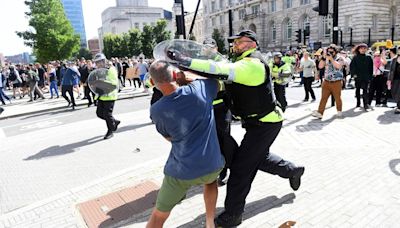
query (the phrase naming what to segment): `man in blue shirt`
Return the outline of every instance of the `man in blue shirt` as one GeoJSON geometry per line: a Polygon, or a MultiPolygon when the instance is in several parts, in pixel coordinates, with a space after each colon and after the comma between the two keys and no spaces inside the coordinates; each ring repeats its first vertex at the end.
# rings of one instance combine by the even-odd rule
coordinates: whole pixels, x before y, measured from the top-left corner
{"type": "Polygon", "coordinates": [[[219,89],[219,83],[215,80],[210,79],[204,80],[197,80],[186,86],[178,87],[173,80],[172,68],[168,62],[159,60],[151,64],[150,71],[151,77],[157,88],[163,93],[163,97],[157,102],[151,106],[150,114],[158,132],[173,144],[167,161],[163,171],[165,175],[162,186],[158,194],[156,206],[146,227],[162,227],[169,215],[172,208],[184,198],[187,191],[191,186],[204,184],[204,196],[206,207],[206,227],[214,227],[214,218],[216,202],[218,193],[216,180],[220,172],[224,166],[224,160],[220,151],[217,136],[212,103],[219,89]]]}
{"type": "Polygon", "coordinates": [[[72,105],[72,109],[75,109],[76,103],[75,105],[75,100],[73,92],[73,87],[77,85],[77,79],[80,75],[79,71],[78,71],[73,62],[68,62],[68,67],[62,79],[61,87],[62,93],[63,98],[68,102],[68,107],[72,105]],[[67,91],[70,97],[69,99],[67,96],[67,91]]]}

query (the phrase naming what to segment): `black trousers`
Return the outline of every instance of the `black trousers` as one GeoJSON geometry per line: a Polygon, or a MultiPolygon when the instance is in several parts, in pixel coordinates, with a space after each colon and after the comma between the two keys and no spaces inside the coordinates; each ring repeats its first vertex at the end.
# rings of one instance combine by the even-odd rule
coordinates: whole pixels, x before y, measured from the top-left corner
{"type": "Polygon", "coordinates": [[[106,101],[98,100],[98,103],[96,113],[99,118],[105,120],[109,131],[113,131],[115,127],[115,120],[112,114],[115,102],[116,101],[106,101]]]}
{"type": "Polygon", "coordinates": [[[286,108],[287,107],[287,103],[285,95],[285,85],[281,85],[276,83],[274,83],[274,90],[277,101],[280,103],[283,112],[286,108]]]}
{"type": "Polygon", "coordinates": [[[72,106],[76,106],[75,101],[75,99],[73,93],[73,86],[71,85],[62,85],[62,95],[64,98],[68,103],[72,103],[72,106]],[[69,99],[66,95],[67,91],[70,97],[69,99]]]}
{"type": "Polygon", "coordinates": [[[356,90],[357,106],[360,106],[361,102],[361,98],[360,91],[362,88],[363,92],[362,96],[363,102],[363,107],[365,108],[370,104],[369,99],[368,91],[369,81],[365,80],[361,80],[357,79],[355,81],[356,90]]]}
{"type": "Polygon", "coordinates": [[[94,99],[95,95],[90,89],[89,86],[85,85],[84,86],[84,96],[88,99],[88,103],[91,104],[92,104],[94,99]]]}
{"type": "Polygon", "coordinates": [[[139,78],[133,78],[133,83],[135,88],[137,88],[136,83],[137,81],[138,84],[139,89],[141,86],[141,82],[139,78]]]}
{"type": "Polygon", "coordinates": [[[314,81],[314,77],[304,77],[304,82],[305,96],[305,100],[308,100],[309,98],[309,94],[310,94],[312,99],[315,99],[315,95],[314,92],[312,88],[312,82],[314,81]]]}
{"type": "Polygon", "coordinates": [[[385,85],[385,79],[383,75],[376,75],[372,80],[370,84],[369,93],[369,104],[371,104],[375,94],[376,92],[376,105],[381,104],[381,100],[383,93],[385,85]]]}
{"type": "Polygon", "coordinates": [[[253,181],[258,170],[260,170],[286,178],[292,178],[295,165],[269,152],[269,149],[279,133],[282,126],[282,122],[277,123],[263,123],[260,125],[247,125],[245,135],[238,150],[234,155],[230,170],[231,171],[227,185],[227,193],[225,201],[225,211],[229,214],[233,214],[238,215],[243,213],[246,198],[250,190],[253,181]]]}

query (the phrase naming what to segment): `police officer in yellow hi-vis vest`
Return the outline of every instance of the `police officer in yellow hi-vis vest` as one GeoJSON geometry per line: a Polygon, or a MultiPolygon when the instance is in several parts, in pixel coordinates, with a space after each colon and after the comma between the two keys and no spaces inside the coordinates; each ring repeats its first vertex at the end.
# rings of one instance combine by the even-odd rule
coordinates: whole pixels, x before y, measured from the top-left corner
{"type": "Polygon", "coordinates": [[[285,89],[286,85],[289,81],[291,76],[291,65],[286,63],[282,60],[282,55],[280,52],[276,52],[273,56],[273,62],[270,63],[269,66],[271,70],[271,74],[274,84],[274,90],[276,97],[277,100],[280,104],[281,109],[282,107],[282,111],[286,111],[287,103],[285,93],[285,89]]]}
{"type": "Polygon", "coordinates": [[[228,39],[233,42],[234,63],[217,62],[210,60],[191,59],[174,50],[168,51],[168,57],[177,62],[183,68],[205,73],[209,73],[209,77],[219,78],[232,83],[226,89],[230,95],[232,104],[231,109],[233,115],[240,117],[246,132],[239,148],[234,154],[227,186],[227,193],[225,201],[225,211],[215,219],[216,225],[220,227],[232,227],[241,224],[246,199],[257,171],[260,170],[289,179],[291,187],[296,191],[300,186],[300,181],[304,171],[304,167],[299,167],[271,153],[269,149],[282,128],[283,114],[280,108],[276,105],[269,68],[263,61],[261,55],[257,50],[257,38],[255,33],[249,30],[245,30],[228,39]]]}
{"type": "MultiPolygon", "coordinates": [[[[117,130],[120,121],[115,119],[113,116],[113,110],[115,102],[118,97],[118,86],[111,92],[107,94],[101,95],[96,97],[98,102],[96,113],[99,118],[106,121],[108,131],[104,137],[104,139],[108,139],[113,137],[113,132],[117,130]]],[[[118,73],[115,67],[111,65],[108,69],[105,81],[113,85],[118,85],[118,79],[118,73]]],[[[98,53],[93,60],[96,65],[96,69],[103,68],[107,68],[107,60],[104,54],[98,53]]]]}

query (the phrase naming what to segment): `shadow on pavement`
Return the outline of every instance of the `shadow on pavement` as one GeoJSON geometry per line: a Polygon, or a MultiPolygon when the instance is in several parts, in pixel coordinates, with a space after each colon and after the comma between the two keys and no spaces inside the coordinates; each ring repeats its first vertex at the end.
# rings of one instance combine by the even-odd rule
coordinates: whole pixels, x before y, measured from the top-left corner
{"type": "Polygon", "coordinates": [[[32,160],[37,160],[48,157],[64,155],[78,151],[81,147],[87,146],[101,141],[103,140],[103,136],[97,136],[82,141],[62,146],[56,145],[58,146],[52,146],[43,150],[36,154],[28,157],[23,160],[27,161],[32,160]]]}
{"type": "MultiPolygon", "coordinates": [[[[252,202],[246,205],[245,211],[243,214],[243,221],[244,221],[253,217],[261,213],[265,212],[274,208],[278,208],[283,206],[285,204],[291,204],[295,201],[294,200],[296,197],[294,193],[291,193],[286,195],[279,198],[275,196],[269,196],[265,198],[252,202]]],[[[182,225],[178,227],[180,228],[204,227],[205,221],[205,214],[202,214],[196,218],[192,221],[182,225]]],[[[220,214],[223,210],[223,208],[217,208],[216,211],[216,215],[220,214]]]]}
{"type": "MultiPolygon", "coordinates": [[[[61,146],[57,145],[58,146],[52,146],[43,150],[36,154],[28,157],[23,160],[27,161],[32,160],[37,160],[48,157],[55,156],[63,155],[79,151],[80,148],[86,146],[102,141],[103,141],[103,136],[97,136],[82,141],[65,145],[61,146]]],[[[129,131],[148,126],[153,124],[150,121],[149,123],[137,124],[120,127],[115,134],[118,135],[118,133],[123,133],[121,132],[129,131]]]]}
{"type": "Polygon", "coordinates": [[[394,159],[389,162],[389,166],[391,170],[395,175],[400,176],[400,159],[394,159]],[[398,166],[399,164],[399,167],[397,171],[396,166],[398,166]]]}
{"type": "Polygon", "coordinates": [[[26,117],[22,117],[21,120],[26,120],[28,119],[37,117],[45,115],[55,115],[63,113],[78,111],[76,110],[71,110],[73,109],[69,107],[65,107],[65,109],[57,111],[55,111],[43,112],[27,116],[26,117]]]}
{"type": "Polygon", "coordinates": [[[400,122],[400,114],[394,114],[394,110],[388,110],[383,114],[379,116],[378,116],[377,120],[378,120],[380,124],[386,125],[397,122],[400,122]]]}

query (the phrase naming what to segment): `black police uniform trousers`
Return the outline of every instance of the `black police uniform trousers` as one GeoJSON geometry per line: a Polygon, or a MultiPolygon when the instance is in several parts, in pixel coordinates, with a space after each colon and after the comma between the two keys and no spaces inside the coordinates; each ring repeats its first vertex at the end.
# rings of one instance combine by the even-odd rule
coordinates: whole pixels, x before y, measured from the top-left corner
{"type": "Polygon", "coordinates": [[[112,114],[113,112],[114,105],[115,101],[106,101],[98,100],[97,108],[96,113],[99,118],[105,120],[107,125],[108,131],[113,131],[115,128],[115,120],[112,114]]]}
{"type": "Polygon", "coordinates": [[[225,201],[225,210],[228,214],[235,215],[239,215],[243,213],[245,204],[245,201],[257,172],[259,170],[285,178],[289,178],[293,176],[293,172],[296,166],[290,162],[286,161],[278,156],[269,152],[269,149],[279,133],[282,126],[282,122],[276,123],[269,123],[249,124],[245,126],[246,132],[238,150],[234,155],[230,170],[230,174],[227,185],[227,193],[225,201]]]}
{"type": "Polygon", "coordinates": [[[274,83],[274,91],[277,101],[280,103],[282,111],[284,112],[286,110],[287,104],[286,98],[285,95],[285,85],[281,85],[276,83],[274,83]]]}

